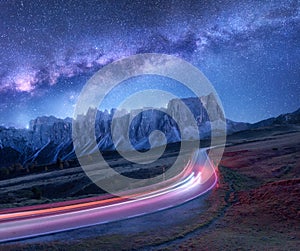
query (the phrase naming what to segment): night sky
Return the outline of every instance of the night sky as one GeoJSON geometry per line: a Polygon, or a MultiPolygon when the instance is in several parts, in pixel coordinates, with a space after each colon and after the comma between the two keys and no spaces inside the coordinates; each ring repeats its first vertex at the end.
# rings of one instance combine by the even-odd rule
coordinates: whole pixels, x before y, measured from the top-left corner
{"type": "MultiPolygon", "coordinates": [[[[52,115],[63,118],[72,115],[76,100],[84,84],[95,72],[108,63],[129,55],[148,52],[166,53],[179,56],[198,67],[208,78],[214,86],[223,104],[227,118],[237,121],[255,122],[267,118],[296,110],[300,105],[300,5],[298,1],[236,1],[108,1],[58,1],[44,0],[29,1],[0,0],[0,125],[20,127],[26,127],[29,120],[41,115],[52,115]]],[[[130,85],[126,85],[122,93],[116,92],[116,98],[130,92],[130,85]]],[[[178,95],[186,95],[178,88],[178,95]]]]}

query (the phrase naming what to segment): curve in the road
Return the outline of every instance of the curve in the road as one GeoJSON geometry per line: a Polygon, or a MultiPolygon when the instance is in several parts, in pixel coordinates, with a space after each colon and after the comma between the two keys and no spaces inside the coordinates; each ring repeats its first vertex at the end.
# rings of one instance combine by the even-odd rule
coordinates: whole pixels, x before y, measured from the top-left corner
{"type": "Polygon", "coordinates": [[[35,206],[4,211],[0,212],[0,242],[4,242],[53,233],[95,225],[134,217],[162,210],[182,204],[195,198],[203,194],[216,185],[217,175],[214,167],[209,160],[205,150],[196,151],[190,162],[171,184],[162,189],[151,191],[151,192],[135,194],[135,199],[131,199],[119,197],[97,197],[97,199],[92,201],[86,200],[73,201],[71,204],[67,203],[61,203],[57,205],[35,206]]]}

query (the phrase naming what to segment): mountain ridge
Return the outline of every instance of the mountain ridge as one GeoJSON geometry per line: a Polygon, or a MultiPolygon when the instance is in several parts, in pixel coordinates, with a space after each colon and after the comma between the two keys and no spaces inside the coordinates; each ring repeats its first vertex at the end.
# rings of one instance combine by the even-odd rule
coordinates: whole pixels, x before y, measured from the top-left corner
{"type": "MultiPolygon", "coordinates": [[[[9,165],[18,162],[24,165],[35,162],[39,164],[54,163],[59,159],[67,160],[77,158],[73,149],[72,134],[72,118],[67,118],[63,119],[52,116],[42,116],[30,121],[29,129],[20,129],[0,127],[0,167],[9,165]]],[[[202,138],[209,138],[210,134],[211,125],[217,117],[215,113],[212,117],[211,121],[202,103],[209,102],[210,107],[218,105],[209,96],[205,96],[200,99],[196,98],[189,98],[181,99],[191,111],[197,124],[198,128],[188,127],[184,132],[180,132],[177,125],[172,117],[163,113],[150,108],[144,111],[138,112],[137,111],[125,113],[119,120],[114,129],[120,137],[118,144],[122,147],[126,147],[124,136],[127,132],[126,127],[122,126],[127,123],[130,134],[130,142],[137,150],[150,149],[149,138],[152,131],[157,130],[161,131],[166,135],[167,143],[174,143],[183,140],[192,140],[198,137],[202,138]],[[131,124],[128,123],[133,116],[131,124]]],[[[111,134],[112,118],[116,111],[115,109],[102,111],[96,110],[88,110],[88,114],[82,116],[82,127],[78,130],[84,130],[87,122],[88,124],[96,114],[95,135],[97,139],[98,149],[92,149],[88,146],[84,149],[83,154],[89,154],[99,149],[103,151],[108,151],[115,150],[115,146],[112,140],[111,134]]],[[[227,134],[231,134],[236,132],[279,124],[300,124],[300,108],[294,112],[280,115],[275,118],[270,118],[253,124],[240,122],[236,122],[226,119],[227,130],[227,134]]],[[[172,115],[176,113],[180,121],[186,121],[191,119],[186,113],[178,111],[178,107],[179,99],[172,99],[165,110],[172,115]]],[[[161,141],[154,141],[156,147],[161,141]]],[[[218,111],[218,106],[213,109],[218,111]]]]}

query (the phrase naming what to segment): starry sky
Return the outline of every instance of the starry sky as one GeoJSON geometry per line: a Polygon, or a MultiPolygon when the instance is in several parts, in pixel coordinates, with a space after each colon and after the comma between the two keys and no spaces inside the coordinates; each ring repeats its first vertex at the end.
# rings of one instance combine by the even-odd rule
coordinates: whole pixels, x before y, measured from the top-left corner
{"type": "MultiPolygon", "coordinates": [[[[267,118],[296,110],[300,105],[300,3],[296,0],[278,1],[274,0],[208,1],[197,0],[174,1],[155,0],[143,1],[75,0],[71,1],[47,0],[26,1],[10,0],[0,0],[0,125],[7,126],[26,127],[30,119],[44,115],[52,115],[63,118],[72,115],[77,98],[86,81],[98,70],[113,61],[133,54],[151,52],[170,54],[181,57],[199,68],[208,78],[215,88],[222,102],[227,118],[237,121],[255,122],[267,118]]],[[[115,93],[116,100],[125,93],[131,93],[131,85],[127,84],[123,90],[115,93]]],[[[181,89],[176,88],[178,95],[185,96],[181,89]]]]}

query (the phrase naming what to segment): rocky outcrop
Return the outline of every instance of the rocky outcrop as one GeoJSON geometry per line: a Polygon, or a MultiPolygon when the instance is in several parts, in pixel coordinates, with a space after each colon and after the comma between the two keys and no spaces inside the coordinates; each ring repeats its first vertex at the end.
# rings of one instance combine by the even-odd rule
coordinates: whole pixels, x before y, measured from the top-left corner
{"type": "MultiPolygon", "coordinates": [[[[112,124],[112,119],[116,112],[116,109],[101,111],[94,109],[89,109],[86,115],[77,116],[77,120],[82,122],[74,129],[78,131],[79,139],[87,143],[82,154],[90,154],[98,150],[114,150],[117,146],[123,149],[129,149],[130,145],[139,150],[150,148],[150,141],[155,146],[159,146],[163,141],[159,138],[155,138],[151,133],[156,130],[161,131],[165,136],[167,144],[183,140],[210,137],[211,124],[218,125],[220,122],[220,116],[218,115],[221,111],[212,95],[208,95],[200,98],[200,103],[198,98],[172,99],[169,103],[167,107],[161,111],[150,108],[143,110],[133,110],[129,112],[123,111],[116,116],[116,123],[112,124]],[[86,130],[96,117],[95,130],[95,135],[90,131],[86,130]],[[191,113],[186,112],[180,105],[182,101],[187,106],[191,113]],[[97,143],[96,147],[89,143],[92,138],[96,138],[97,143]],[[209,118],[205,105],[212,108],[209,118]],[[116,141],[112,140],[111,129],[114,133],[116,141]],[[183,124],[183,131],[178,130],[183,124]],[[129,134],[129,141],[125,140],[129,134]],[[195,124],[189,122],[195,120],[195,124]]],[[[20,129],[0,127],[0,166],[5,166],[18,162],[23,164],[34,162],[42,164],[55,162],[57,158],[66,159],[72,159],[76,158],[73,147],[72,136],[72,118],[60,119],[53,116],[47,117],[43,116],[30,121],[30,129],[20,129]]],[[[295,112],[270,119],[254,124],[234,122],[230,120],[226,120],[228,134],[239,131],[276,124],[285,124],[287,123],[300,124],[300,109],[295,112]]]]}

